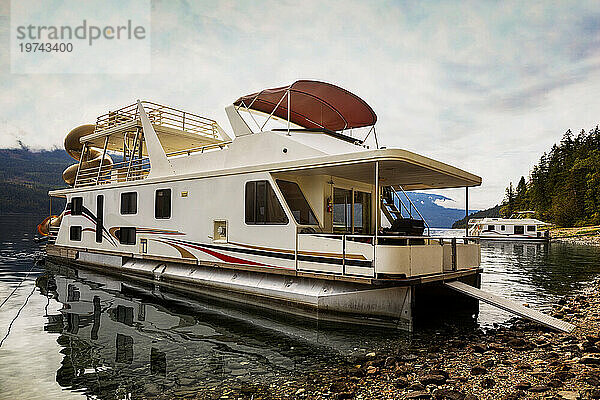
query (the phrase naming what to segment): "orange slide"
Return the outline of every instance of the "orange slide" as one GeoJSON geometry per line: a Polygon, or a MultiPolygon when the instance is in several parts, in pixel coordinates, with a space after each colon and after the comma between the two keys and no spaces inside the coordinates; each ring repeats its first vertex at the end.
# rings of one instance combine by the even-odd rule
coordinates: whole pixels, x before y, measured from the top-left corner
{"type": "MultiPolygon", "coordinates": [[[[82,125],[70,131],[65,138],[64,142],[64,146],[67,153],[78,162],[66,168],[63,174],[63,180],[68,184],[72,186],[74,185],[83,146],[80,142],[80,138],[94,132],[95,126],[96,125],[89,124],[85,125],[82,125]]],[[[102,157],[102,150],[90,146],[87,150],[80,169],[99,168],[102,157]]],[[[108,169],[112,166],[113,162],[109,155],[105,155],[103,163],[103,171],[105,167],[108,169]]]]}
{"type": "MultiPolygon", "coordinates": [[[[66,136],[64,142],[64,146],[67,153],[78,162],[66,168],[63,173],[63,179],[68,185],[73,186],[75,182],[83,148],[79,139],[94,132],[95,125],[91,124],[86,124],[73,129],[66,136]]],[[[81,169],[98,168],[102,157],[102,151],[93,147],[87,149],[84,159],[81,161],[81,169]]],[[[51,227],[59,227],[61,223],[64,213],[59,216],[52,215],[46,218],[37,226],[38,233],[44,236],[48,236],[51,227]]],[[[110,169],[114,163],[108,153],[104,158],[102,169],[110,169]]]]}

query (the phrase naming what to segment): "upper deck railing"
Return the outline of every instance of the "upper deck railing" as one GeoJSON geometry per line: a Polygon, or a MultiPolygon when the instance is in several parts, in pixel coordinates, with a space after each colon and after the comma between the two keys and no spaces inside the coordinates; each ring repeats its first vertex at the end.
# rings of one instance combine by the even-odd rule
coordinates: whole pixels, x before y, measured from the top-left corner
{"type": "MultiPolygon", "coordinates": [[[[214,120],[181,110],[147,101],[141,101],[143,106],[151,123],[156,126],[170,128],[188,133],[192,133],[219,139],[218,124],[214,120]]],[[[135,103],[101,115],[97,119],[95,133],[103,132],[130,122],[138,121],[139,117],[138,105],[135,103]]]]}
{"type": "MultiPolygon", "coordinates": [[[[149,175],[151,167],[149,158],[143,154],[143,143],[142,124],[137,103],[100,115],[97,119],[94,131],[89,137],[84,144],[97,149],[101,147],[100,143],[104,142],[104,149],[100,149],[104,155],[86,164],[82,164],[76,175],[74,187],[81,187],[145,179],[149,175]],[[122,152],[123,161],[115,164],[105,162],[105,156],[107,152],[122,152]],[[122,142],[122,147],[115,148],[114,142],[108,148],[109,136],[118,135],[117,143],[122,142]]],[[[168,158],[188,155],[222,147],[230,142],[224,140],[221,136],[223,132],[214,120],[181,110],[147,101],[142,101],[141,104],[149,120],[158,135],[181,135],[181,143],[170,139],[170,151],[165,154],[168,158]],[[194,135],[200,135],[200,140],[196,140],[194,135]],[[173,142],[181,145],[173,146],[173,142]],[[199,146],[203,142],[207,144],[199,146]]]]}

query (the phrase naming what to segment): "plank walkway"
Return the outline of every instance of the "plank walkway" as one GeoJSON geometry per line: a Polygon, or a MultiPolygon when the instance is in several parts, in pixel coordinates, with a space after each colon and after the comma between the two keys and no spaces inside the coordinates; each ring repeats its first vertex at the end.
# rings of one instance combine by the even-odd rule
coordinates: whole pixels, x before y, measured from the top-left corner
{"type": "Polygon", "coordinates": [[[514,301],[484,291],[459,281],[454,281],[443,283],[448,287],[459,292],[487,303],[504,310],[522,317],[539,323],[545,326],[567,333],[571,332],[575,327],[574,325],[522,305],[514,301]]]}

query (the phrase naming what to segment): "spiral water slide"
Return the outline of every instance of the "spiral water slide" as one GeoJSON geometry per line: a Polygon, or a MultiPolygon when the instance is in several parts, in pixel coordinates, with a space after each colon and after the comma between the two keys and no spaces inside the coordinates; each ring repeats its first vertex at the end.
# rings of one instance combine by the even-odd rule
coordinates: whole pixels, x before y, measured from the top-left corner
{"type": "MultiPolygon", "coordinates": [[[[62,176],[64,181],[70,186],[74,185],[78,170],[88,170],[97,171],[100,166],[103,154],[103,150],[93,147],[88,147],[83,158],[81,158],[83,147],[79,139],[94,132],[95,125],[91,124],[86,124],[78,127],[70,131],[66,136],[64,142],[65,151],[78,162],[70,166],[65,169],[62,176]]],[[[59,227],[64,214],[64,210],[59,216],[53,215],[48,217],[38,225],[37,229],[40,234],[44,236],[49,235],[50,229],[59,227]]],[[[102,170],[109,170],[113,164],[111,157],[106,153],[102,165],[102,170]]]]}

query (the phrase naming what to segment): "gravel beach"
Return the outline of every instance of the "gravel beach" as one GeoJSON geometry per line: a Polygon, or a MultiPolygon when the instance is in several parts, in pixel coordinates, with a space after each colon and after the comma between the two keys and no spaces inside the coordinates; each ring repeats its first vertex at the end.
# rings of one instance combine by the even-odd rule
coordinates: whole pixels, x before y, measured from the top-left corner
{"type": "Polygon", "coordinates": [[[569,228],[552,228],[550,231],[551,241],[556,242],[560,242],[581,245],[585,245],[600,246],[600,226],[589,226],[591,227],[569,228]]]}
{"type": "Polygon", "coordinates": [[[400,354],[387,354],[367,353],[350,361],[345,365],[337,365],[312,374],[300,376],[281,376],[280,382],[265,384],[235,384],[226,380],[221,387],[207,392],[187,394],[194,398],[213,399],[440,399],[459,400],[492,399],[600,399],[600,287],[596,284],[585,292],[571,298],[560,298],[551,313],[578,326],[571,334],[559,333],[526,321],[515,319],[509,325],[485,331],[478,330],[453,336],[434,343],[416,343],[400,354]]]}

